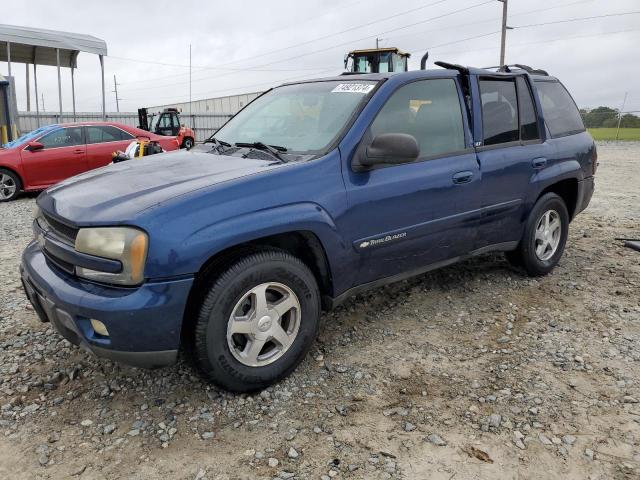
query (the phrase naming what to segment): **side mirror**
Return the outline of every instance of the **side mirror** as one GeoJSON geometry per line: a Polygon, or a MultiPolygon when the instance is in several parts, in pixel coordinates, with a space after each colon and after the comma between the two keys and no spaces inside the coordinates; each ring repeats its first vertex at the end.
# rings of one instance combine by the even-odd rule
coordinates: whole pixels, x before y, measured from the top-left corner
{"type": "Polygon", "coordinates": [[[26,149],[30,151],[35,151],[39,150],[44,149],[44,145],[42,143],[35,141],[33,141],[28,143],[26,149]]]}
{"type": "Polygon", "coordinates": [[[400,133],[386,133],[377,135],[366,149],[365,155],[361,158],[359,162],[362,167],[370,168],[379,165],[390,165],[408,163],[415,161],[419,156],[419,147],[416,139],[412,135],[400,133]]]}

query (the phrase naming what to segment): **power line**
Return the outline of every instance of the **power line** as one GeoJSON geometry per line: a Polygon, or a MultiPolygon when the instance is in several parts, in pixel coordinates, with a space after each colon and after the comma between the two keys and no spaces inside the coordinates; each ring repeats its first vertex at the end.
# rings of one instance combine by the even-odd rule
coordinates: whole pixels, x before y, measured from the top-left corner
{"type": "MultiPolygon", "coordinates": [[[[395,41],[400,38],[412,37],[418,35],[424,35],[439,31],[453,30],[469,26],[475,26],[481,23],[485,23],[496,22],[496,18],[489,19],[453,25],[450,25],[445,27],[433,29],[426,31],[414,32],[397,36],[393,36],[391,40],[395,41]]],[[[596,0],[578,0],[572,2],[560,5],[557,5],[540,9],[526,11],[513,14],[509,14],[509,19],[518,16],[523,16],[542,12],[564,7],[566,7],[582,3],[591,2],[596,0]]]]}
{"type": "Polygon", "coordinates": [[[233,64],[261,57],[265,55],[270,55],[274,53],[277,53],[313,43],[339,35],[363,28],[411,13],[449,1],[447,0],[438,0],[434,2],[397,13],[393,15],[387,16],[385,18],[361,24],[336,32],[325,35],[303,42],[296,43],[296,44],[243,58],[232,61],[221,65],[226,65],[233,64]]]}
{"type": "MultiPolygon", "coordinates": [[[[376,34],[371,35],[357,39],[343,42],[319,49],[289,57],[269,62],[256,66],[257,67],[263,67],[272,65],[276,63],[293,60],[318,53],[321,53],[334,48],[350,45],[356,42],[367,40],[378,36],[405,29],[418,25],[426,23],[442,18],[485,5],[490,3],[494,3],[494,0],[488,0],[442,14],[409,24],[395,28],[376,34]]],[[[194,81],[201,81],[214,78],[216,79],[237,73],[238,72],[229,72],[218,75],[203,77],[194,81]]],[[[172,85],[183,84],[187,82],[178,82],[172,85]]],[[[240,69],[237,71],[241,71],[244,69],[240,69]]]]}
{"type": "MultiPolygon", "coordinates": [[[[377,20],[354,26],[350,28],[305,41],[277,49],[264,52],[232,61],[214,66],[202,66],[198,67],[194,66],[193,68],[218,70],[247,71],[251,70],[260,71],[248,67],[236,68],[226,68],[227,65],[232,65],[241,62],[288,50],[329,38],[363,28],[411,13],[446,2],[448,0],[438,0],[429,4],[417,7],[377,20]]],[[[136,62],[162,65],[166,66],[189,67],[188,65],[184,65],[150,61],[146,60],[139,60],[123,57],[112,56],[109,58],[132,61],[136,62]]]]}
{"type": "MultiPolygon", "coordinates": [[[[307,73],[303,76],[294,76],[280,79],[273,81],[267,81],[249,85],[240,86],[236,86],[207,93],[206,95],[213,95],[239,89],[251,88],[266,85],[271,85],[283,83],[294,80],[306,80],[316,78],[316,75],[309,77],[307,73]]],[[[333,67],[316,73],[319,74],[326,72],[335,70],[337,67],[333,67]]],[[[195,102],[202,100],[206,100],[212,97],[211,96],[195,100],[195,102]]],[[[175,97],[161,97],[157,100],[165,100],[169,98],[177,98],[175,97]]],[[[172,102],[164,102],[167,103],[186,103],[183,101],[174,101],[172,102]]],[[[187,98],[184,96],[180,96],[179,98],[187,98]]]]}
{"type": "MultiPolygon", "coordinates": [[[[186,84],[188,83],[188,80],[183,82],[173,82],[165,84],[159,85],[154,85],[141,87],[131,88],[127,88],[126,91],[127,92],[145,91],[153,89],[172,87],[177,85],[186,84]]],[[[316,72],[326,71],[328,69],[333,69],[337,67],[325,65],[312,69],[308,69],[309,73],[316,72]]],[[[210,78],[209,76],[204,78],[199,78],[193,79],[193,82],[196,82],[210,78]]],[[[296,71],[295,69],[291,71],[296,71]]]]}
{"type": "Polygon", "coordinates": [[[640,14],[640,11],[634,11],[632,12],[627,12],[586,17],[574,18],[567,19],[555,21],[524,25],[516,26],[511,28],[518,29],[557,24],[588,20],[595,19],[611,17],[624,16],[631,15],[640,14]]]}
{"type": "MultiPolygon", "coordinates": [[[[585,38],[609,35],[640,31],[640,27],[636,29],[629,29],[610,32],[603,32],[592,34],[580,35],[564,37],[560,37],[548,40],[543,40],[532,42],[524,42],[510,44],[511,47],[519,47],[542,44],[568,40],[585,38]]],[[[493,46],[489,47],[480,48],[441,52],[442,55],[451,54],[473,52],[492,50],[494,50],[498,47],[493,46]]],[[[413,51],[408,52],[414,54],[420,52],[419,50],[413,51]]],[[[434,50],[435,47],[428,47],[434,50]]]]}

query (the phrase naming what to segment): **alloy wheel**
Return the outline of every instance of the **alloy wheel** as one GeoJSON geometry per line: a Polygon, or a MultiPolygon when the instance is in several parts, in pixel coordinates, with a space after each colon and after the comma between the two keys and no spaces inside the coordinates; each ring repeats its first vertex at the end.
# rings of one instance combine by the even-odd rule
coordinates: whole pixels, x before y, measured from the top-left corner
{"type": "Polygon", "coordinates": [[[245,293],[235,306],[229,318],[227,328],[227,340],[231,352],[238,361],[247,366],[256,367],[267,365],[281,358],[294,342],[296,338],[300,327],[301,305],[296,295],[290,288],[283,284],[273,282],[260,284],[245,293]]]}
{"type": "Polygon", "coordinates": [[[0,173],[0,199],[6,200],[12,197],[15,193],[17,186],[15,181],[10,175],[0,173]]]}
{"type": "Polygon", "coordinates": [[[543,261],[547,261],[555,254],[558,248],[562,234],[562,227],[560,215],[556,210],[548,210],[540,217],[535,230],[534,245],[535,253],[539,260],[543,261]]]}

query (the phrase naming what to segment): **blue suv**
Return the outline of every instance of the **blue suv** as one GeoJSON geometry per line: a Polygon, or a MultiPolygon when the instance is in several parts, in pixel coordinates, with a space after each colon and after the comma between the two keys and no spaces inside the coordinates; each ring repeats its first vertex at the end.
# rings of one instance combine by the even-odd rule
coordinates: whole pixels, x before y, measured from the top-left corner
{"type": "Polygon", "coordinates": [[[50,321],[65,339],[98,355],[135,366],[158,367],[174,363],[180,348],[190,352],[203,373],[217,385],[236,392],[262,389],[292,372],[313,344],[321,312],[363,290],[406,278],[486,252],[503,251],[510,262],[532,276],[548,274],[559,261],[565,246],[570,221],[588,205],[595,186],[596,148],[569,93],[556,78],[524,66],[490,70],[440,63],[443,69],[398,73],[350,75],[286,84],[266,92],[244,108],[203,144],[188,151],[173,152],[105,167],[62,182],[39,195],[34,226],[35,238],[24,251],[20,273],[28,296],[42,321],[50,321]]]}

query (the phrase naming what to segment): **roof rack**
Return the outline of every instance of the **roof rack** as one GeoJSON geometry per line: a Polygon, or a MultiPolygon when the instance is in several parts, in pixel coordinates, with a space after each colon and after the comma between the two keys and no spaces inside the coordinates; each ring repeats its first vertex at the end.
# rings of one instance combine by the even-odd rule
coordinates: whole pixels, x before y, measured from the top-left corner
{"type": "Polygon", "coordinates": [[[456,70],[460,72],[462,74],[468,74],[469,72],[468,68],[458,64],[454,64],[446,62],[440,61],[435,61],[434,64],[442,68],[456,70]]]}
{"type": "Polygon", "coordinates": [[[514,69],[519,70],[523,70],[530,74],[535,75],[549,76],[548,72],[544,70],[540,69],[535,69],[529,66],[522,64],[513,64],[509,65],[497,66],[485,67],[482,68],[487,70],[492,69],[497,69],[498,72],[504,72],[509,73],[514,69]]]}

